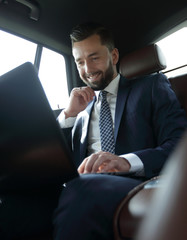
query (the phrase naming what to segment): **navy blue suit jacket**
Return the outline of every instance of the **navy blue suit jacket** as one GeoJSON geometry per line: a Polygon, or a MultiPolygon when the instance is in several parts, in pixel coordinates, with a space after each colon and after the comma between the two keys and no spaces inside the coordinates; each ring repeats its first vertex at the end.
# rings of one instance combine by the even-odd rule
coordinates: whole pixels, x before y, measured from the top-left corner
{"type": "MultiPolygon", "coordinates": [[[[166,77],[162,74],[154,74],[132,80],[128,80],[122,77],[120,79],[116,105],[114,134],[115,132],[115,152],[117,155],[129,153],[135,153],[143,162],[145,170],[145,176],[148,178],[158,175],[166,160],[176,145],[187,125],[186,116],[184,110],[180,106],[175,94],[171,88],[170,84],[166,77]]],[[[72,145],[76,165],[78,166],[87,155],[88,133],[91,112],[94,104],[93,100],[84,111],[78,117],[72,130],[72,145]],[[85,128],[86,134],[82,135],[82,129],[85,128]]]]}

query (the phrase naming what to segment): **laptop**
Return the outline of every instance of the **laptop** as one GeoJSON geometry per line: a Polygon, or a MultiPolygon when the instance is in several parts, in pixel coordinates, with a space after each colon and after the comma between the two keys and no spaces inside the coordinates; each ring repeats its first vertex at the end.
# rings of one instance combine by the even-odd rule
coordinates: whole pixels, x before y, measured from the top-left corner
{"type": "Polygon", "coordinates": [[[74,164],[72,155],[66,139],[61,130],[47,99],[39,79],[35,68],[31,63],[27,62],[5,74],[0,77],[0,190],[12,188],[13,189],[35,187],[48,186],[51,184],[62,184],[78,176],[77,170],[74,164]]]}

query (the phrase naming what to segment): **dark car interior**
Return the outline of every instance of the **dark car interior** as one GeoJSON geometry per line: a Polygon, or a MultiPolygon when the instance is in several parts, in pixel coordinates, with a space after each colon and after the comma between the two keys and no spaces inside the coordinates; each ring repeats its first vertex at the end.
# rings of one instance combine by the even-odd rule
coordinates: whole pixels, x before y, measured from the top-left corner
{"type": "MultiPolygon", "coordinates": [[[[114,1],[98,0],[93,1],[79,0],[0,0],[0,29],[7,32],[23,38],[37,44],[37,49],[34,64],[39,70],[42,48],[46,47],[64,56],[66,63],[67,82],[69,94],[73,87],[82,86],[71,52],[71,43],[69,37],[71,30],[75,25],[88,21],[92,21],[101,23],[111,30],[114,36],[116,46],[119,50],[120,55],[119,68],[119,72],[124,76],[132,80],[137,77],[157,72],[161,72],[165,73],[167,62],[161,50],[155,43],[160,39],[177,30],[187,19],[187,2],[182,0],[174,1],[156,1],[146,0],[136,1],[118,0],[114,1]]],[[[148,240],[163,240],[186,239],[187,232],[183,221],[187,222],[186,214],[181,216],[186,209],[185,201],[187,196],[185,188],[186,175],[185,172],[187,168],[185,159],[186,153],[185,151],[186,139],[185,135],[182,143],[176,151],[174,157],[181,158],[182,164],[176,172],[172,171],[176,166],[173,161],[169,162],[163,171],[163,175],[166,176],[164,187],[166,193],[160,197],[163,192],[162,188],[163,182],[160,177],[155,178],[146,182],[132,191],[129,195],[119,206],[114,217],[114,240],[129,239],[148,240]],[[137,205],[137,201],[141,203],[142,210],[141,214],[136,214],[137,205]],[[161,214],[157,216],[156,211],[151,211],[153,208],[158,209],[162,209],[161,214]],[[130,204],[135,206],[135,213],[132,213],[129,209],[130,204]],[[157,234],[162,225],[161,223],[162,219],[166,220],[161,232],[157,234]],[[151,218],[153,220],[149,227],[152,230],[148,231],[146,227],[151,218]],[[163,212],[167,207],[170,214],[164,216],[163,212]],[[178,224],[170,220],[175,217],[178,224]],[[157,201],[150,202],[152,198],[157,198],[157,201]],[[142,223],[141,227],[137,236],[137,231],[142,223]],[[174,190],[169,192],[167,188],[174,190]],[[175,188],[171,186],[176,183],[175,188]],[[180,178],[177,177],[180,171],[180,178]],[[175,198],[177,194],[180,198],[175,198]],[[160,203],[163,199],[163,205],[160,203]],[[151,202],[153,205],[147,205],[151,202]]],[[[182,107],[187,112],[187,69],[186,72],[169,78],[172,87],[182,107]]],[[[46,228],[46,232],[34,238],[24,239],[27,240],[52,240],[51,236],[46,228]]],[[[61,109],[57,109],[53,111],[57,117],[61,109]]],[[[185,66],[181,66],[186,68],[187,60],[185,66]]]]}

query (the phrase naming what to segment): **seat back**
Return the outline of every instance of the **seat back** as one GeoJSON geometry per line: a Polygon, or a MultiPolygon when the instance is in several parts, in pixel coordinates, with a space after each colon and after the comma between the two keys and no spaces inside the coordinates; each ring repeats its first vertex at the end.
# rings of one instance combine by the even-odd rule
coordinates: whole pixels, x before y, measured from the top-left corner
{"type": "MultiPolygon", "coordinates": [[[[120,62],[119,70],[121,74],[122,75],[126,78],[129,79],[133,79],[141,76],[146,75],[164,70],[166,67],[166,59],[158,45],[154,44],[145,47],[127,55],[122,58],[120,62]]],[[[187,114],[187,73],[182,75],[174,77],[170,77],[168,80],[170,81],[172,88],[174,91],[182,107],[185,111],[187,114]]]]}
{"type": "Polygon", "coordinates": [[[122,76],[123,75],[126,79],[131,79],[145,75],[147,75],[153,73],[158,72],[166,68],[166,60],[160,48],[156,44],[152,44],[150,45],[145,47],[135,52],[129,54],[125,56],[121,59],[120,64],[119,70],[122,76]]]}

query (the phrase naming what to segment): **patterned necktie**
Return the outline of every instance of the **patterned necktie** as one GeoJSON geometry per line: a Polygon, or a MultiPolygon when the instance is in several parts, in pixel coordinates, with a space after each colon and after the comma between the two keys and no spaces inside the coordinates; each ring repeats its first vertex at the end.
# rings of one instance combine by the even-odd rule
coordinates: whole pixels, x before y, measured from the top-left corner
{"type": "Polygon", "coordinates": [[[109,152],[114,154],[115,152],[114,136],[113,127],[113,123],[110,109],[106,97],[107,93],[106,91],[102,91],[100,92],[101,100],[101,105],[99,123],[100,130],[101,146],[101,150],[104,151],[109,152]]]}

